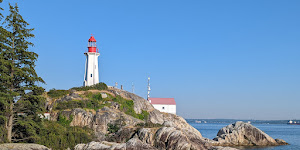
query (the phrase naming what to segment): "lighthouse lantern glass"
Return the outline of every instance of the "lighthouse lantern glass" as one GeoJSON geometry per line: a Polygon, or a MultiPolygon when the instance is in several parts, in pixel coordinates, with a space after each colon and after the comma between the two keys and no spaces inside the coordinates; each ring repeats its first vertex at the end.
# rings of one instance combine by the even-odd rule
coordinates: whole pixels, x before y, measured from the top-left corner
{"type": "Polygon", "coordinates": [[[88,47],[96,47],[96,42],[91,41],[89,42],[88,43],[88,47]]]}

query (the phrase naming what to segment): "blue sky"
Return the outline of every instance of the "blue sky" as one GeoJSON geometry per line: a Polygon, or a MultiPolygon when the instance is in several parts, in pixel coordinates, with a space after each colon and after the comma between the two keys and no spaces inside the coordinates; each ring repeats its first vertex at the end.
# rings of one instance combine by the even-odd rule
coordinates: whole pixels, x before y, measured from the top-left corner
{"type": "MultiPolygon", "coordinates": [[[[83,53],[87,50],[87,41],[92,33],[95,36],[101,56],[99,60],[100,76],[100,81],[112,85],[116,82],[123,85],[126,90],[131,91],[131,85],[134,81],[136,94],[146,98],[147,76],[151,77],[151,97],[174,97],[177,103],[177,113],[185,118],[219,118],[242,119],[299,119],[300,92],[300,45],[299,41],[300,37],[300,1],[296,0],[283,1],[275,0],[247,0],[243,1],[235,0],[190,0],[186,1],[178,0],[91,0],[87,1],[73,0],[56,0],[48,1],[26,0],[11,0],[10,3],[19,2],[20,12],[35,30],[36,38],[31,40],[36,44],[31,50],[37,52],[39,56],[36,69],[38,73],[48,83],[44,87],[48,90],[53,88],[60,89],[68,89],[75,86],[81,86],[83,82],[85,57],[83,53]]],[[[7,10],[8,1],[4,0],[1,5],[7,10]]]]}

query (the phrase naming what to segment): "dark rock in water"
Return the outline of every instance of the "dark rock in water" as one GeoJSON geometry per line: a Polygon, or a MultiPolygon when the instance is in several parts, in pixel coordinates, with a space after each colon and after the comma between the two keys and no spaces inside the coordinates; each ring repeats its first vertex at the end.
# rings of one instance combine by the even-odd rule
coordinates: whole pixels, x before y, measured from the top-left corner
{"type": "Polygon", "coordinates": [[[271,146],[284,145],[288,144],[285,141],[281,140],[275,140],[271,137],[259,129],[248,123],[244,123],[244,122],[239,121],[237,122],[229,125],[219,130],[217,137],[212,140],[217,141],[215,142],[210,143],[214,145],[227,146],[271,146]]]}
{"type": "Polygon", "coordinates": [[[275,139],[276,142],[280,145],[289,145],[287,142],[281,139],[275,139]]]}
{"type": "Polygon", "coordinates": [[[33,144],[19,143],[7,143],[5,144],[0,144],[0,149],[3,150],[52,150],[42,145],[37,144],[33,144]]]}

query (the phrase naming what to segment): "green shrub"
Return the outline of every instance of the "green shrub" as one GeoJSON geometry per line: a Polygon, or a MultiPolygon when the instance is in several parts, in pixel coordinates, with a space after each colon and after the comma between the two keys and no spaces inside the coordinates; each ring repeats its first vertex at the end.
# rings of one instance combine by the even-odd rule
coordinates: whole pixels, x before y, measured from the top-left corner
{"type": "Polygon", "coordinates": [[[108,101],[113,101],[118,103],[119,105],[119,110],[123,112],[128,115],[132,116],[141,120],[147,120],[149,115],[150,114],[146,111],[142,110],[142,112],[141,114],[137,114],[134,110],[134,104],[133,100],[129,100],[125,99],[120,96],[119,95],[113,98],[112,99],[111,95],[107,98],[103,99],[101,95],[101,93],[94,94],[90,92],[86,92],[83,96],[89,99],[87,100],[75,100],[65,101],[57,103],[55,107],[53,108],[56,110],[73,109],[76,108],[85,108],[97,110],[102,108],[105,106],[111,107],[111,103],[108,101]]]}
{"type": "Polygon", "coordinates": [[[143,120],[147,120],[149,116],[149,114],[146,110],[145,112],[143,109],[141,114],[138,114],[138,119],[143,120]]]}
{"type": "Polygon", "coordinates": [[[108,88],[106,84],[102,82],[99,83],[91,86],[74,87],[70,89],[73,89],[79,91],[85,91],[93,89],[100,90],[107,90],[108,88]]]}
{"type": "Polygon", "coordinates": [[[109,133],[115,133],[121,128],[117,125],[115,124],[111,124],[109,123],[107,124],[109,133]]]}
{"type": "Polygon", "coordinates": [[[61,90],[51,89],[47,94],[49,97],[57,99],[58,98],[60,98],[70,93],[69,90],[61,90]]]}
{"type": "Polygon", "coordinates": [[[60,102],[56,104],[55,110],[61,110],[68,109],[79,108],[83,108],[85,107],[85,103],[87,102],[80,100],[72,100],[70,101],[66,101],[60,102]]]}
{"type": "Polygon", "coordinates": [[[92,95],[92,99],[95,100],[100,100],[101,101],[102,100],[102,96],[101,93],[97,93],[97,94],[92,95]]]}
{"type": "Polygon", "coordinates": [[[111,104],[106,101],[102,101],[102,98],[96,96],[96,98],[92,98],[88,100],[75,100],[65,101],[57,103],[54,109],[57,110],[73,109],[76,108],[85,108],[97,110],[103,108],[105,106],[111,106],[111,104]]]}
{"type": "Polygon", "coordinates": [[[61,114],[60,114],[57,120],[59,124],[60,124],[64,126],[69,126],[73,119],[73,117],[71,114],[69,119],[61,114]]]}
{"type": "Polygon", "coordinates": [[[92,141],[94,137],[94,134],[92,130],[88,128],[76,127],[65,126],[53,121],[45,121],[42,128],[39,132],[39,136],[35,142],[35,143],[44,145],[55,150],[64,150],[68,148],[74,149],[73,148],[78,144],[83,143],[87,143],[92,141]]]}

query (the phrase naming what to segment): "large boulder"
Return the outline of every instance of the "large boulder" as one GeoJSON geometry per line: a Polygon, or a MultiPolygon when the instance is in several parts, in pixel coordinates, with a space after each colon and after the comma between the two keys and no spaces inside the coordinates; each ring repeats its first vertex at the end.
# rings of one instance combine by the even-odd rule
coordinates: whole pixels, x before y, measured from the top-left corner
{"type": "Polygon", "coordinates": [[[42,145],[37,144],[33,144],[19,143],[6,143],[4,144],[0,144],[0,149],[3,150],[52,150],[42,145]]]}
{"type": "Polygon", "coordinates": [[[192,150],[204,150],[209,149],[211,148],[210,144],[201,139],[201,137],[196,133],[192,132],[189,130],[172,127],[162,127],[155,133],[154,140],[154,146],[161,150],[166,149],[170,149],[187,150],[185,149],[192,150]]]}
{"type": "Polygon", "coordinates": [[[284,145],[288,144],[285,141],[277,139],[277,140],[274,139],[259,129],[255,127],[249,123],[245,123],[240,121],[237,122],[229,125],[219,130],[217,137],[212,140],[216,141],[217,142],[212,142],[210,143],[214,145],[229,146],[271,146],[284,145]]]}
{"type": "Polygon", "coordinates": [[[137,138],[133,138],[128,141],[129,142],[124,143],[106,142],[108,141],[96,142],[92,142],[85,144],[80,144],[76,145],[74,149],[77,150],[157,150],[156,148],[151,146],[151,145],[144,143],[138,139],[137,138]]]}

